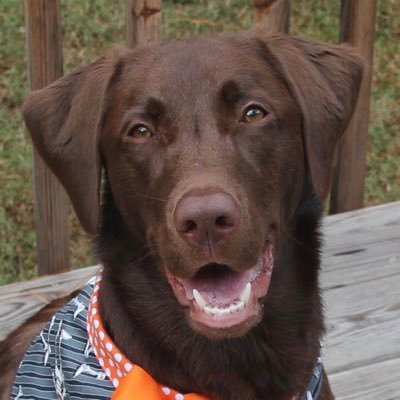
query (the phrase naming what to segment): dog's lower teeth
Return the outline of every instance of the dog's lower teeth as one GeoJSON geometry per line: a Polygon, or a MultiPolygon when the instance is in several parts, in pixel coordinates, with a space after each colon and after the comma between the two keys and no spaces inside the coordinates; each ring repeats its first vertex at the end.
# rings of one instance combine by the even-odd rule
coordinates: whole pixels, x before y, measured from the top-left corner
{"type": "Polygon", "coordinates": [[[193,297],[198,307],[206,313],[206,314],[214,316],[226,316],[237,312],[243,310],[248,301],[250,297],[252,287],[250,282],[248,282],[245,287],[243,291],[240,295],[238,300],[228,306],[224,307],[212,306],[208,304],[204,299],[201,294],[197,289],[192,289],[193,297]]]}
{"type": "Polygon", "coordinates": [[[219,316],[217,317],[226,316],[235,313],[242,310],[245,306],[245,304],[242,300],[238,302],[240,303],[232,304],[228,307],[224,308],[205,306],[203,310],[204,310],[206,314],[214,316],[219,316]]]}

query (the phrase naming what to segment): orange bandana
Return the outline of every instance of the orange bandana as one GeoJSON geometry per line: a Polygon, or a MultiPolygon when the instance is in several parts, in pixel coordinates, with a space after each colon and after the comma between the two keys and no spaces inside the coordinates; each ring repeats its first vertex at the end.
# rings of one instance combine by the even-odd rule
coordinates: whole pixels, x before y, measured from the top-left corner
{"type": "Polygon", "coordinates": [[[116,389],[112,396],[111,400],[131,400],[133,395],[135,400],[209,400],[205,397],[197,394],[181,394],[170,388],[159,384],[143,369],[126,358],[108,335],[103,325],[98,308],[98,297],[99,287],[101,280],[101,275],[97,275],[96,281],[88,310],[87,327],[90,342],[100,365],[116,389]]]}

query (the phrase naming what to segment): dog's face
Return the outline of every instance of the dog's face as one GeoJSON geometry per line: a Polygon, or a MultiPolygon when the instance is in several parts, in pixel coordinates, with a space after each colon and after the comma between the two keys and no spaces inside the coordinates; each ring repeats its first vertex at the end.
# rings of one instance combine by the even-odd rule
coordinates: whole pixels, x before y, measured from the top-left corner
{"type": "Polygon", "coordinates": [[[334,147],[352,111],[360,80],[360,63],[347,48],[322,45],[282,36],[263,37],[248,35],[222,35],[216,38],[181,42],[124,53],[115,52],[31,96],[25,107],[26,120],[39,151],[66,187],[83,224],[88,231],[95,232],[98,226],[99,204],[100,160],[105,168],[114,203],[134,240],[140,224],[143,245],[153,249],[161,278],[167,280],[189,323],[194,329],[210,337],[238,336],[244,334],[262,319],[262,306],[270,284],[275,255],[283,234],[302,197],[305,181],[310,180],[317,195],[323,200],[328,190],[334,147]]]}
{"type": "Polygon", "coordinates": [[[305,173],[301,128],[301,111],[282,80],[275,78],[273,70],[260,55],[257,44],[203,40],[167,45],[156,52],[146,52],[136,61],[130,54],[120,59],[120,69],[109,91],[109,104],[100,143],[114,199],[127,224],[134,230],[138,214],[142,218],[148,241],[154,244],[162,272],[167,275],[178,301],[185,307],[190,323],[200,330],[233,328],[238,333],[241,326],[249,327],[260,319],[259,299],[266,295],[273,264],[273,247],[283,214],[291,211],[280,208],[284,204],[292,209],[298,202],[305,173]]]}

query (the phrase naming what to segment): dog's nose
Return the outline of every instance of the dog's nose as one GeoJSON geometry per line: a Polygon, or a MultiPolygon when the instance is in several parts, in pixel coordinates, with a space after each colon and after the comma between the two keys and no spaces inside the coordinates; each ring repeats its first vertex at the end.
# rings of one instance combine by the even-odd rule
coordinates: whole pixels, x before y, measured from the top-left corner
{"type": "Polygon", "coordinates": [[[176,229],[182,238],[183,238],[191,245],[198,245],[207,246],[211,248],[224,241],[237,229],[240,219],[240,210],[238,204],[229,194],[222,192],[199,194],[189,194],[180,199],[175,209],[174,216],[174,221],[176,229]]]}

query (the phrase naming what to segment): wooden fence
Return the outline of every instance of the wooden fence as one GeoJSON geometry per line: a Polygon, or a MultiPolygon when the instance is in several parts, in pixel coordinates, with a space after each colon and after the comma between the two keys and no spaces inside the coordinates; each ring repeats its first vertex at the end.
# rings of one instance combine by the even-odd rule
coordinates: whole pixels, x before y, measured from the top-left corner
{"type": "MultiPolygon", "coordinates": [[[[355,113],[349,125],[347,133],[339,148],[330,197],[330,212],[335,213],[363,207],[363,199],[366,164],[372,61],[375,33],[376,0],[341,0],[341,26],[339,36],[340,41],[347,42],[358,48],[360,53],[367,60],[368,66],[362,85],[361,92],[355,113]]],[[[40,275],[60,272],[69,268],[69,247],[68,202],[67,197],[63,189],[35,151],[34,153],[34,197],[38,260],[38,271],[40,275]]],[[[26,18],[29,80],[31,89],[38,89],[47,85],[62,75],[62,51],[61,20],[59,0],[25,0],[25,12],[26,18]]],[[[159,40],[160,36],[162,0],[126,0],[126,25],[127,43],[130,48],[159,40]]],[[[290,0],[249,0],[249,6],[254,7],[254,21],[263,24],[271,31],[289,31],[290,19],[290,0]]]]}

